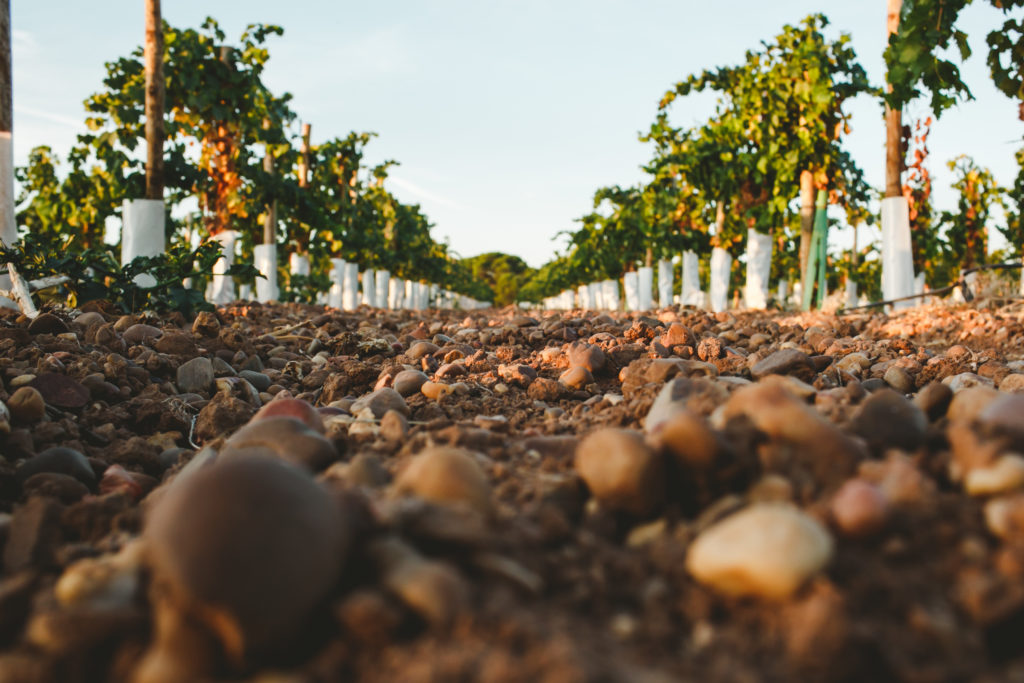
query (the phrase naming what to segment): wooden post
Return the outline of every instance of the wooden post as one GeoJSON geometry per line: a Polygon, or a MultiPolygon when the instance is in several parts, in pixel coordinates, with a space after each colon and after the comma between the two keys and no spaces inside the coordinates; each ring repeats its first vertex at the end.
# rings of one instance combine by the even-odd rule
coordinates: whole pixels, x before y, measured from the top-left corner
{"type": "Polygon", "coordinates": [[[804,169],[800,175],[800,196],[801,200],[800,219],[799,266],[800,267],[802,292],[806,290],[814,284],[809,278],[807,266],[810,253],[813,233],[815,209],[815,189],[812,171],[804,169]]]}
{"type": "Polygon", "coordinates": [[[12,131],[13,127],[12,96],[11,32],[10,19],[10,0],[0,0],[0,241],[9,246],[15,242],[17,237],[17,227],[15,221],[12,131]]]}
{"type": "MultiPolygon", "coordinates": [[[[277,222],[277,200],[275,199],[267,204],[264,220],[263,244],[276,244],[277,222]]],[[[275,160],[268,143],[265,149],[265,155],[263,161],[263,169],[268,175],[273,175],[275,168],[275,160]]]]}
{"type": "Polygon", "coordinates": [[[164,42],[163,37],[160,0],[146,0],[145,35],[144,57],[145,65],[145,104],[147,152],[146,181],[145,198],[163,200],[164,186],[164,169],[163,150],[165,135],[164,125],[165,91],[165,83],[163,65],[164,42]]]}
{"type": "Polygon", "coordinates": [[[310,167],[310,144],[311,124],[305,123],[301,127],[302,133],[302,140],[300,149],[301,155],[299,166],[299,186],[303,188],[307,187],[310,167]]]}
{"type": "MultiPolygon", "coordinates": [[[[887,104],[885,108],[886,134],[886,182],[885,197],[897,197],[902,196],[901,178],[904,161],[904,156],[902,150],[902,127],[901,110],[892,108],[887,104]]],[[[891,36],[898,32],[902,0],[888,0],[887,27],[887,35],[891,36]]],[[[892,87],[889,83],[886,87],[891,93],[892,87]]]]}

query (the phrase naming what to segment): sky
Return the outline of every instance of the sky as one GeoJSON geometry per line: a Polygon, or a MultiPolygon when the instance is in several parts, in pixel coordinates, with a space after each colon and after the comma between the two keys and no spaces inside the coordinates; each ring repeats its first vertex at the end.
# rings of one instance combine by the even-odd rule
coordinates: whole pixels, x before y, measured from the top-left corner
{"type": "MultiPolygon", "coordinates": [[[[829,38],[847,32],[862,64],[876,85],[884,80],[885,0],[717,0],[474,0],[276,1],[176,0],[163,3],[163,19],[175,27],[198,27],[206,16],[213,16],[232,40],[250,23],[280,24],[285,35],[270,38],[265,82],[275,93],[290,92],[298,118],[312,124],[313,143],[359,131],[377,132],[365,155],[370,165],[390,158],[398,161],[387,186],[401,201],[420,204],[435,226],[432,234],[462,256],[504,250],[540,267],[565,241],[555,235],[578,227],[574,220],[592,210],[593,191],[600,186],[642,183],[650,149],[637,136],[650,125],[663,92],[694,71],[740,63],[745,52],[811,13],[822,12],[830,19],[829,38]]],[[[62,157],[84,129],[83,99],[101,88],[105,62],[130,53],[144,38],[143,0],[104,0],[85,12],[77,0],[11,0],[15,165],[24,165],[33,146],[47,143],[62,157]]],[[[955,202],[945,161],[964,153],[992,170],[1000,184],[1010,184],[1017,172],[1014,156],[1024,134],[1015,103],[992,87],[985,62],[985,35],[1003,22],[1002,14],[981,1],[966,9],[960,22],[975,52],[962,71],[976,98],[942,115],[929,139],[937,209],[953,209],[955,202]]],[[[884,177],[884,126],[878,101],[863,96],[845,107],[853,117],[847,144],[872,186],[882,188],[884,177]]],[[[714,99],[702,95],[675,103],[671,116],[676,125],[700,125],[710,113],[714,99]]],[[[848,242],[850,229],[832,239],[848,242]]],[[[912,106],[911,113],[927,114],[923,106],[912,106]]]]}

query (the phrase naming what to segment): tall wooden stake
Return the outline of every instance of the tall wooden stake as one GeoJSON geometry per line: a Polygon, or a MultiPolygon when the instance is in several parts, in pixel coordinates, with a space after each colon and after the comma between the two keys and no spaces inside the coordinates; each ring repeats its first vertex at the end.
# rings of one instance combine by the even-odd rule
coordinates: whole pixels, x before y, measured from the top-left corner
{"type": "MultiPolygon", "coordinates": [[[[301,130],[301,141],[299,167],[299,187],[304,188],[308,187],[310,166],[310,146],[311,124],[303,123],[301,130]]],[[[303,232],[300,229],[297,241],[298,251],[302,255],[308,251],[310,236],[308,231],[303,232]]]]}
{"type": "Polygon", "coordinates": [[[16,241],[17,231],[14,212],[14,189],[12,131],[13,126],[12,95],[11,29],[10,20],[10,0],[0,0],[0,239],[4,244],[11,245],[16,241]]]}
{"type": "MultiPolygon", "coordinates": [[[[893,109],[887,104],[885,108],[886,134],[886,182],[885,197],[897,197],[902,196],[902,190],[901,177],[904,161],[902,149],[902,129],[901,110],[893,109]]],[[[889,36],[898,32],[902,0],[888,0],[887,27],[887,32],[889,36]]],[[[888,90],[892,90],[891,85],[887,85],[888,90]]]]}
{"type": "Polygon", "coordinates": [[[160,0],[146,0],[145,35],[144,57],[145,65],[145,102],[147,154],[145,199],[163,199],[164,187],[164,170],[163,149],[165,137],[164,123],[165,93],[165,83],[163,65],[164,42],[163,37],[160,0]]]}

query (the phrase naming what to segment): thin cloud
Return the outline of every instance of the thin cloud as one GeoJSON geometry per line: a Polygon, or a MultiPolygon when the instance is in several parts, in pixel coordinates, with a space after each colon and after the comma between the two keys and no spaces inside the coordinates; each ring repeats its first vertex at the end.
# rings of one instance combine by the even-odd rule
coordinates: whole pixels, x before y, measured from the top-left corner
{"type": "Polygon", "coordinates": [[[417,197],[439,205],[460,210],[466,208],[457,202],[429,191],[411,182],[394,175],[388,175],[387,180],[400,188],[417,197]]]}
{"type": "Polygon", "coordinates": [[[18,29],[11,29],[12,48],[12,52],[35,53],[38,48],[38,42],[32,32],[18,29]]]}
{"type": "Polygon", "coordinates": [[[13,108],[15,113],[24,115],[31,118],[43,120],[72,128],[78,129],[83,127],[83,121],[75,118],[33,108],[16,105],[13,108]]]}

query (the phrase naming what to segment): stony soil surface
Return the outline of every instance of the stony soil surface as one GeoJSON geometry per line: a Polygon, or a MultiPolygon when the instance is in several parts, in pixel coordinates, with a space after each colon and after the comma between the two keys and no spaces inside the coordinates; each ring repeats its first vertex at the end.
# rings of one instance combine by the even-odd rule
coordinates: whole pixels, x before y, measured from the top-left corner
{"type": "Polygon", "coordinates": [[[337,312],[315,307],[238,305],[196,317],[119,316],[103,308],[50,312],[30,323],[9,313],[0,322],[0,682],[29,681],[584,681],[1024,681],[1024,392],[1024,311],[1019,307],[921,308],[887,317],[657,311],[648,316],[583,313],[524,315],[519,311],[337,312]]]}

